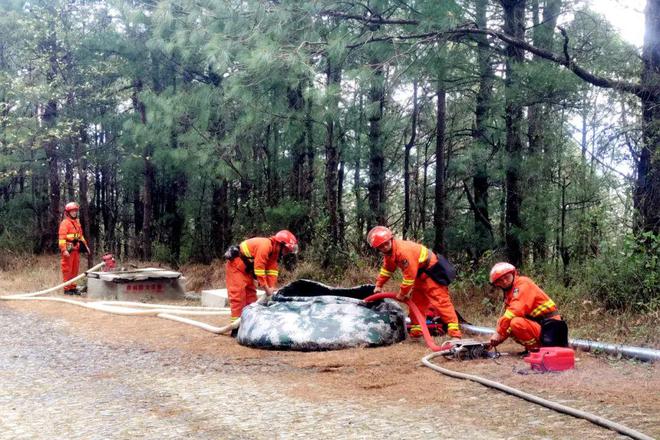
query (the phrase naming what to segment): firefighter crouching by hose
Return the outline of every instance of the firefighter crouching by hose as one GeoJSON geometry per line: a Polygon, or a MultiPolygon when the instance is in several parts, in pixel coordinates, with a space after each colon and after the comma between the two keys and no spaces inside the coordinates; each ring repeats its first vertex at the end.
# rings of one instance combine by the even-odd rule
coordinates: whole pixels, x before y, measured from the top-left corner
{"type": "Polygon", "coordinates": [[[255,281],[265,290],[268,297],[276,292],[278,273],[278,261],[284,255],[298,252],[298,241],[294,234],[287,230],[282,230],[270,237],[254,237],[241,242],[239,246],[231,246],[225,254],[226,261],[226,282],[231,312],[231,322],[236,321],[241,315],[243,308],[257,300],[255,281]]]}
{"type": "Polygon", "coordinates": [[[499,319],[497,323],[496,332],[490,337],[490,345],[494,347],[502,343],[510,336],[517,342],[525,347],[525,352],[538,351],[541,346],[553,346],[568,347],[568,329],[566,323],[562,320],[555,303],[549,296],[528,277],[520,276],[514,266],[508,263],[501,262],[494,265],[490,273],[490,284],[502,289],[504,294],[505,312],[499,319]]]}
{"type": "MultiPolygon", "coordinates": [[[[63,277],[63,281],[68,281],[78,275],[80,256],[80,248],[82,243],[88,254],[90,251],[83,234],[81,225],[78,217],[79,211],[79,205],[74,202],[68,202],[65,207],[64,217],[59,226],[58,239],[58,246],[61,253],[61,268],[63,277]]],[[[68,295],[79,295],[80,291],[75,283],[64,286],[64,293],[68,295]]]]}
{"type": "MultiPolygon", "coordinates": [[[[405,240],[395,239],[390,229],[383,226],[376,226],[367,234],[367,240],[370,246],[376,249],[384,255],[384,261],[375,285],[374,293],[381,293],[384,285],[390,278],[396,269],[400,268],[403,274],[403,279],[396,299],[402,300],[410,297],[424,317],[432,307],[447,327],[447,334],[454,339],[458,339],[462,336],[459,324],[459,320],[449,295],[448,284],[455,278],[455,271],[443,256],[437,256],[423,245],[405,240]]],[[[422,333],[420,324],[412,314],[410,317],[412,326],[410,330],[411,337],[420,337],[422,333]]]]}

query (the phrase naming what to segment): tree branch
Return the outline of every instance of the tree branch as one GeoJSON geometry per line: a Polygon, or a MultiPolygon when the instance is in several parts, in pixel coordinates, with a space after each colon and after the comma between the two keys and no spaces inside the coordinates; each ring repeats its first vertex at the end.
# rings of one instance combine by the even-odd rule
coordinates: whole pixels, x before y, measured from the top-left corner
{"type": "MultiPolygon", "coordinates": [[[[565,30],[559,28],[564,38],[564,54],[561,56],[553,52],[535,46],[525,41],[511,36],[502,32],[490,29],[480,29],[471,25],[442,31],[408,35],[375,37],[360,43],[349,46],[351,48],[359,47],[372,42],[414,39],[432,39],[444,36],[454,36],[458,37],[476,35],[484,35],[496,38],[506,43],[522,49],[549,61],[556,63],[567,68],[584,81],[601,88],[608,88],[633,94],[640,98],[645,98],[658,92],[649,89],[638,83],[617,80],[603,77],[595,74],[578,65],[568,54],[568,37],[565,30]]],[[[352,20],[372,25],[410,25],[415,26],[421,23],[417,20],[384,18],[378,15],[365,16],[345,13],[339,11],[323,10],[320,15],[352,20]]]]}

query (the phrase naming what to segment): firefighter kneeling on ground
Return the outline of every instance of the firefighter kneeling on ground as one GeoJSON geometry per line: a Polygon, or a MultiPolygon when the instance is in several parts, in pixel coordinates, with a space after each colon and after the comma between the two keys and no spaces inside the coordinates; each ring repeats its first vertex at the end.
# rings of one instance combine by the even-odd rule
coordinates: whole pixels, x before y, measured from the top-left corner
{"type": "MultiPolygon", "coordinates": [[[[254,237],[241,242],[239,246],[230,246],[225,255],[226,261],[226,282],[231,312],[231,321],[233,322],[240,318],[243,308],[257,300],[255,281],[263,288],[268,296],[273,295],[276,290],[278,274],[278,262],[281,257],[290,253],[298,253],[298,241],[294,234],[287,230],[281,230],[271,237],[254,237]]],[[[235,331],[231,333],[235,337],[235,331]]]]}
{"type": "MultiPolygon", "coordinates": [[[[368,233],[367,238],[369,245],[384,255],[384,261],[375,285],[374,293],[382,293],[383,286],[390,278],[396,269],[400,268],[403,274],[403,279],[396,299],[402,300],[410,298],[424,316],[432,307],[447,326],[447,334],[454,339],[458,339],[462,336],[457,315],[449,295],[448,285],[453,279],[453,275],[447,274],[449,265],[443,257],[439,257],[422,245],[411,241],[395,239],[390,229],[383,226],[376,226],[368,233]]],[[[420,323],[411,315],[411,325],[410,333],[411,337],[420,337],[422,332],[420,323]]]]}
{"type": "Polygon", "coordinates": [[[496,332],[490,337],[490,345],[494,347],[502,343],[510,336],[517,342],[525,347],[524,355],[528,352],[538,351],[541,346],[553,346],[568,347],[568,329],[566,324],[561,318],[556,305],[552,299],[528,277],[520,276],[514,266],[508,263],[501,262],[494,265],[490,273],[490,284],[502,289],[504,294],[505,310],[504,314],[497,322],[496,332]]]}
{"type": "MultiPolygon", "coordinates": [[[[59,226],[58,240],[58,244],[61,254],[61,267],[64,283],[78,275],[80,256],[80,245],[82,244],[88,253],[90,252],[86,241],[83,235],[82,228],[78,218],[79,206],[76,202],[68,202],[65,207],[64,217],[59,226]]],[[[71,283],[64,287],[64,293],[68,295],[79,295],[80,291],[75,283],[71,283]]]]}

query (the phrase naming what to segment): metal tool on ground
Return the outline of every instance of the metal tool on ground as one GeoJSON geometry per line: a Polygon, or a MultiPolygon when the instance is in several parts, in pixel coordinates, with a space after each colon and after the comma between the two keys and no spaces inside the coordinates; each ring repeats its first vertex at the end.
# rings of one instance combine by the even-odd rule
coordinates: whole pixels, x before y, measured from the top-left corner
{"type": "Polygon", "coordinates": [[[461,340],[453,342],[451,348],[446,349],[447,353],[443,356],[452,358],[461,361],[465,360],[488,359],[496,359],[501,355],[496,351],[489,351],[488,343],[470,339],[461,339],[461,340]]]}
{"type": "MultiPolygon", "coordinates": [[[[431,360],[440,356],[451,357],[459,359],[463,356],[470,359],[476,359],[484,354],[487,345],[478,341],[452,341],[439,347],[429,333],[425,320],[417,307],[410,301],[405,301],[411,313],[416,314],[417,320],[421,322],[423,336],[427,345],[434,352],[422,358],[422,362],[425,366],[450,377],[473,381],[489,387],[556,411],[589,421],[595,424],[628,436],[637,440],[652,440],[652,437],[628,427],[596,415],[557,403],[522,391],[495,381],[489,380],[479,376],[462,373],[434,364],[431,360]]],[[[380,293],[364,298],[366,302],[386,299],[396,299],[396,293],[380,293]]]]}
{"type": "MultiPolygon", "coordinates": [[[[569,347],[587,352],[600,352],[617,356],[645,361],[649,362],[660,361],[660,350],[646,347],[640,347],[602,342],[582,339],[569,339],[569,347]]],[[[496,329],[487,327],[468,324],[462,324],[462,328],[467,332],[476,335],[480,335],[491,336],[496,329]]]]}

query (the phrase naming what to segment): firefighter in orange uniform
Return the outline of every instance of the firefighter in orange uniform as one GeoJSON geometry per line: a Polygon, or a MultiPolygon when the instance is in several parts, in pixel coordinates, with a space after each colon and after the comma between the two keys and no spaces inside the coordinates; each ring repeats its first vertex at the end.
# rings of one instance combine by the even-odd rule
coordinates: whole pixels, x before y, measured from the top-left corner
{"type": "Polygon", "coordinates": [[[280,257],[289,253],[297,253],[298,249],[297,238],[289,230],[281,230],[271,237],[254,237],[241,242],[239,246],[231,246],[225,255],[226,261],[226,282],[230,305],[232,322],[238,319],[241,315],[243,308],[257,300],[255,278],[260,286],[265,290],[267,295],[272,295],[276,290],[278,274],[278,261],[280,257]]]}
{"type": "MultiPolygon", "coordinates": [[[[376,226],[368,233],[367,240],[370,246],[376,249],[384,255],[384,261],[375,285],[374,293],[379,293],[397,268],[402,269],[403,279],[396,299],[402,300],[410,297],[420,311],[424,317],[432,307],[447,326],[447,334],[453,338],[461,338],[461,332],[458,318],[450,297],[447,285],[452,279],[443,281],[434,269],[439,267],[437,256],[423,245],[405,240],[394,239],[390,229],[383,226],[376,226]]],[[[410,317],[412,326],[410,332],[411,337],[418,337],[422,335],[420,324],[412,314],[410,317]]]]}
{"type": "Polygon", "coordinates": [[[492,285],[502,289],[504,293],[505,311],[503,316],[499,318],[495,332],[490,339],[490,345],[494,347],[500,344],[510,336],[517,342],[525,347],[526,351],[536,351],[542,346],[568,346],[568,330],[566,324],[562,320],[556,305],[552,299],[528,277],[520,276],[514,266],[508,263],[501,262],[494,265],[490,273],[490,281],[492,285]]]}
{"type": "MultiPolygon", "coordinates": [[[[58,241],[58,246],[61,253],[61,266],[63,278],[65,282],[77,276],[78,275],[80,256],[80,246],[83,245],[89,254],[89,249],[85,240],[80,222],[78,218],[79,206],[76,202],[68,202],[65,207],[64,217],[59,226],[58,241]]],[[[80,294],[75,283],[71,283],[64,287],[64,293],[70,295],[80,294]]]]}

